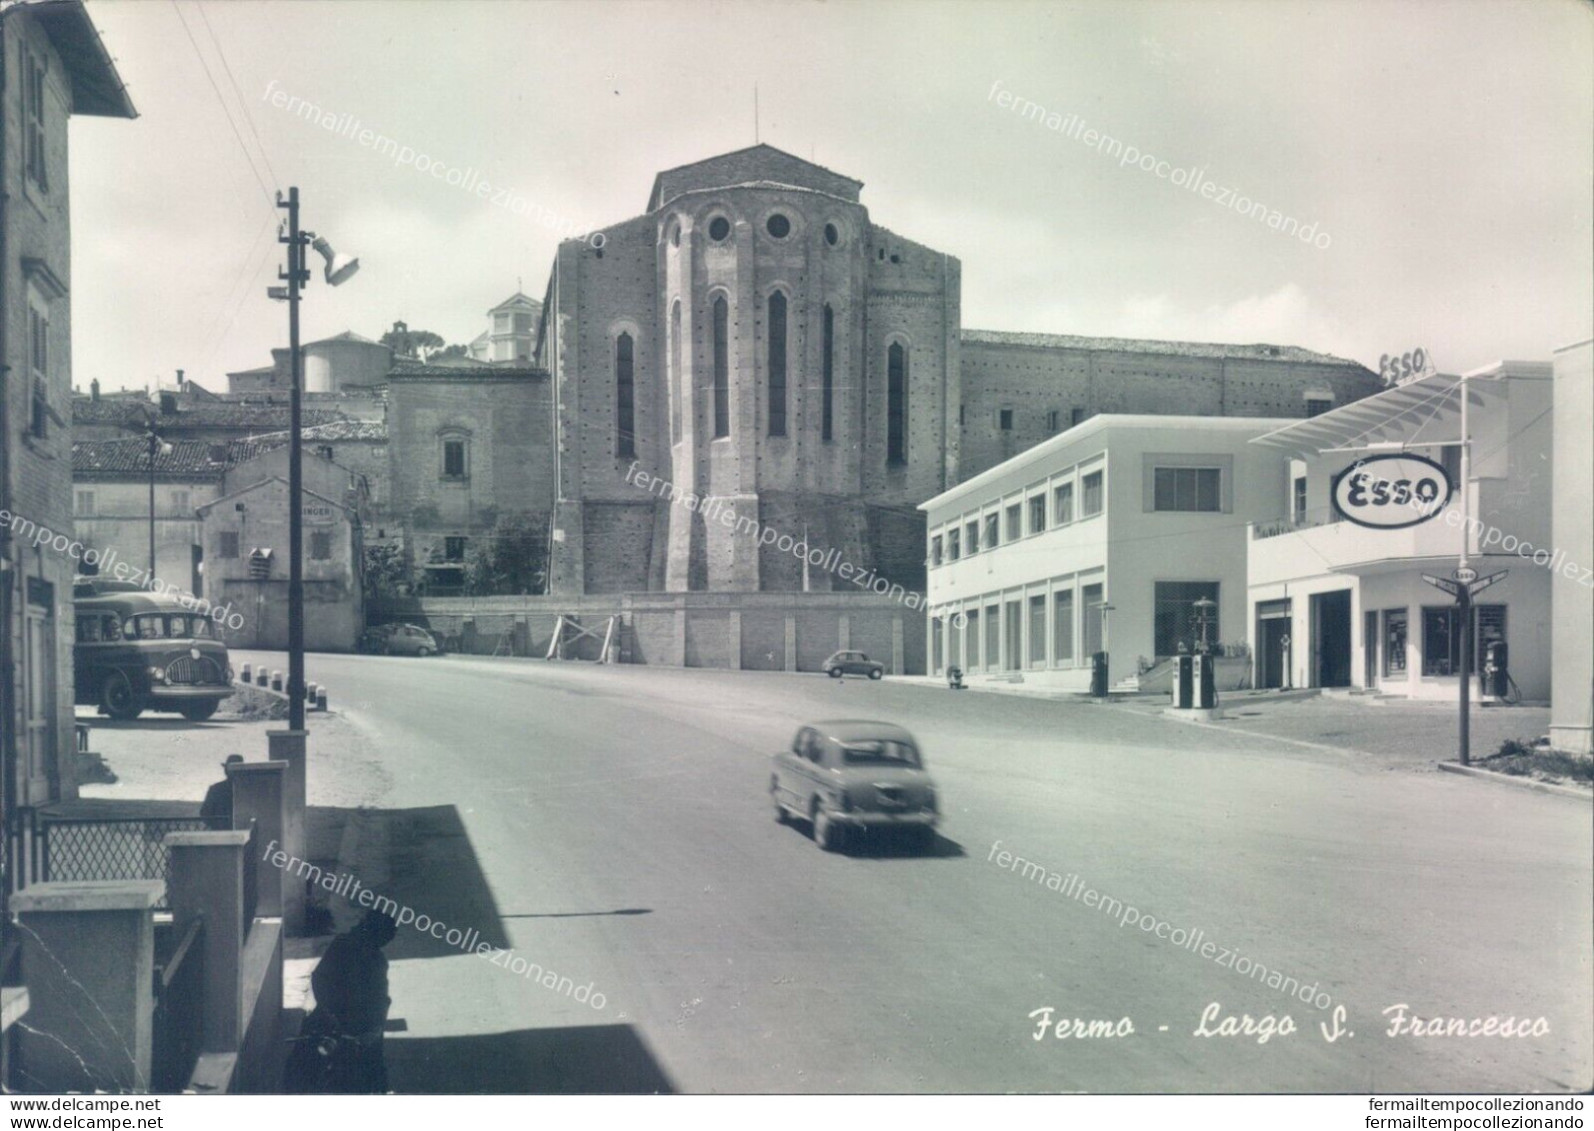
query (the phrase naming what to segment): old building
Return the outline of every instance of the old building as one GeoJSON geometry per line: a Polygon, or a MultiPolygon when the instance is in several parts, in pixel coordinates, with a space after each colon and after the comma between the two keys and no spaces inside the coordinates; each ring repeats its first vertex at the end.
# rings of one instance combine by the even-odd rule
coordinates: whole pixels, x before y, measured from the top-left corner
{"type": "Polygon", "coordinates": [[[770,545],[760,534],[770,528],[837,550],[839,557],[912,590],[924,584],[922,502],[1099,413],[1304,418],[1377,392],[1379,379],[1359,364],[1293,347],[1136,341],[966,330],[961,325],[959,260],[878,226],[861,200],[862,183],[763,144],[660,173],[641,215],[604,227],[601,238],[561,243],[550,275],[535,359],[554,382],[556,474],[552,572],[554,593],[826,590],[846,583],[770,545]]]}
{"type": "MultiPolygon", "coordinates": [[[[302,391],[306,394],[332,394],[358,391],[381,385],[393,361],[393,351],[387,346],[352,331],[345,331],[336,335],[301,344],[302,391]]],[[[291,388],[291,353],[285,346],[273,349],[273,365],[228,373],[228,391],[233,394],[277,393],[285,397],[291,388]]]]}
{"type": "Polygon", "coordinates": [[[71,374],[72,248],[69,205],[68,122],[74,115],[131,119],[137,115],[109,54],[81,0],[10,4],[0,11],[0,317],[0,633],[0,779],[8,836],[16,808],[76,795],[73,761],[72,589],[75,561],[64,549],[72,529],[71,374]]]}
{"type": "Polygon", "coordinates": [[[1552,582],[1552,697],[1549,736],[1555,748],[1585,755],[1594,754],[1594,648],[1590,647],[1589,631],[1594,619],[1594,486],[1594,447],[1588,440],[1594,425],[1594,342],[1588,340],[1556,350],[1553,361],[1554,395],[1554,450],[1552,484],[1552,545],[1561,559],[1552,582]]]}
{"type": "MultiPolygon", "coordinates": [[[[197,507],[202,526],[207,596],[214,606],[227,608],[244,620],[242,628],[228,627],[227,640],[231,646],[276,649],[286,648],[290,535],[289,531],[288,448],[277,446],[227,469],[218,497],[197,507]]],[[[306,649],[343,652],[354,649],[364,622],[362,574],[364,489],[361,477],[331,460],[307,454],[302,463],[303,570],[306,649]]]]}
{"type": "MultiPolygon", "coordinates": [[[[457,592],[464,583],[465,563],[505,514],[526,513],[545,523],[553,509],[554,455],[551,438],[552,406],[547,372],[513,365],[467,366],[408,363],[395,366],[388,377],[388,441],[387,483],[378,486],[377,527],[384,541],[402,535],[412,575],[422,592],[457,592]]],[[[349,447],[344,442],[330,444],[334,451],[349,447]]]]}
{"type": "Polygon", "coordinates": [[[468,345],[468,355],[472,359],[484,362],[525,366],[530,360],[534,349],[537,325],[540,319],[542,304],[517,291],[513,295],[487,312],[488,327],[468,345]]]}

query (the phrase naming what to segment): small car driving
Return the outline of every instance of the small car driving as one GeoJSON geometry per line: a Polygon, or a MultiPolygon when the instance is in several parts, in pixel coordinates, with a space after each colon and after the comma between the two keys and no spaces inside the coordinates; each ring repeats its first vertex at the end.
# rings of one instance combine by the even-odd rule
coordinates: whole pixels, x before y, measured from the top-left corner
{"type": "Polygon", "coordinates": [[[872,679],[881,679],[884,672],[884,664],[870,659],[866,654],[860,651],[842,650],[834,653],[824,661],[823,668],[831,678],[841,678],[844,674],[865,675],[872,679]]]}
{"type": "Polygon", "coordinates": [[[416,625],[395,623],[370,627],[361,635],[361,651],[386,655],[411,655],[425,657],[439,654],[443,651],[438,641],[428,630],[416,625]]]}
{"type": "Polygon", "coordinates": [[[840,720],[809,724],[797,730],[789,749],[773,755],[770,788],[777,823],[793,817],[810,823],[815,843],[825,851],[837,850],[848,832],[896,829],[914,838],[921,848],[933,844],[939,817],[937,789],[925,767],[918,743],[908,731],[890,723],[862,720],[840,720]]]}

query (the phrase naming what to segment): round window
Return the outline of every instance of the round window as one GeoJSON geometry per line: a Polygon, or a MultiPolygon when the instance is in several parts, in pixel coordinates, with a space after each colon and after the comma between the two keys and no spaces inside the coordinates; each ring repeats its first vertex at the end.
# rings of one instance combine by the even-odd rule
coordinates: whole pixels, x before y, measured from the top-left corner
{"type": "Polygon", "coordinates": [[[828,245],[835,246],[839,241],[839,232],[837,226],[833,223],[826,223],[824,230],[824,237],[828,245]]]}
{"type": "Polygon", "coordinates": [[[766,223],[766,229],[771,236],[777,239],[783,239],[789,235],[791,230],[790,219],[783,214],[775,213],[769,217],[766,223]]]}
{"type": "Polygon", "coordinates": [[[708,230],[710,238],[717,243],[726,239],[730,233],[731,227],[729,220],[721,215],[711,219],[708,230]]]}

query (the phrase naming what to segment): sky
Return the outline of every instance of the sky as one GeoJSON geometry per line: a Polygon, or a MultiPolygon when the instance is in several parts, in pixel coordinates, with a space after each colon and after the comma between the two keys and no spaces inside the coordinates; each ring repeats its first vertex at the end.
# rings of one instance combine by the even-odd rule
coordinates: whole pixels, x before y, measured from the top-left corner
{"type": "Polygon", "coordinates": [[[582,232],[642,214],[655,172],[763,141],[862,181],[872,221],[962,260],[963,326],[982,329],[1304,346],[1378,367],[1381,356],[1423,347],[1448,373],[1505,358],[1539,359],[1594,332],[1594,6],[1573,0],[1276,0],[1074,3],[896,0],[538,0],[90,0],[89,9],[141,115],[136,121],[79,117],[71,124],[74,384],[136,389],[185,374],[220,391],[227,371],[262,366],[286,339],[286,308],[265,296],[281,264],[275,191],[299,186],[305,226],[361,259],[361,272],[336,290],[315,279],[303,303],[304,341],[351,329],[375,339],[396,320],[465,343],[486,327],[485,311],[519,289],[541,299],[563,218],[582,232]],[[447,183],[272,102],[277,89],[526,200],[520,212],[447,183]],[[1101,132],[1138,152],[1128,164],[1083,129],[1101,132]],[[1172,183],[1175,169],[1216,185],[1208,194],[1172,183]],[[1234,210],[1241,197],[1267,206],[1260,218],[1234,210]],[[1311,240],[1276,231],[1288,218],[1311,240]],[[1046,110],[1026,113],[1002,92],[1046,110]]]}

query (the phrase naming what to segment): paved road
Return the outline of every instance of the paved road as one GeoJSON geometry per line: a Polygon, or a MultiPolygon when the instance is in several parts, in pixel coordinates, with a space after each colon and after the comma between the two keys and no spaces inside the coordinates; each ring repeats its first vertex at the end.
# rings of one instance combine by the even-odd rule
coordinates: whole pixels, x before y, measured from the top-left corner
{"type": "MultiPolygon", "coordinates": [[[[1594,871],[1589,804],[1447,775],[1395,770],[1107,708],[815,676],[558,665],[521,661],[312,656],[309,671],[378,745],[385,774],[343,837],[344,857],[371,883],[453,926],[470,927],[607,998],[600,1012],[507,970],[406,933],[392,947],[394,1012],[409,1029],[388,1044],[401,1091],[655,1086],[686,1091],[1564,1091],[1594,1084],[1590,954],[1594,871]],[[804,720],[865,716],[903,722],[921,738],[949,813],[941,845],[927,857],[887,848],[826,856],[798,828],[777,826],[766,798],[767,758],[804,720]],[[1058,874],[1231,952],[1200,953],[1126,924],[991,857],[1005,849],[1058,874]],[[1387,1008],[1401,1003],[1420,1016],[1546,1018],[1547,1036],[1387,1036],[1387,1008]],[[1061,1018],[1132,1020],[1133,1036],[1035,1040],[1031,1012],[1045,1006],[1061,1018]],[[1293,1020],[1293,1035],[1196,1036],[1204,1009],[1293,1020]],[[1318,1028],[1331,1014],[1267,986],[1252,963],[1309,985],[1346,1009],[1345,1034],[1330,1043],[1318,1028]],[[580,1048],[589,1077],[579,1078],[559,1049],[580,1048]]],[[[315,746],[316,774],[337,772],[338,751],[315,746]]]]}

